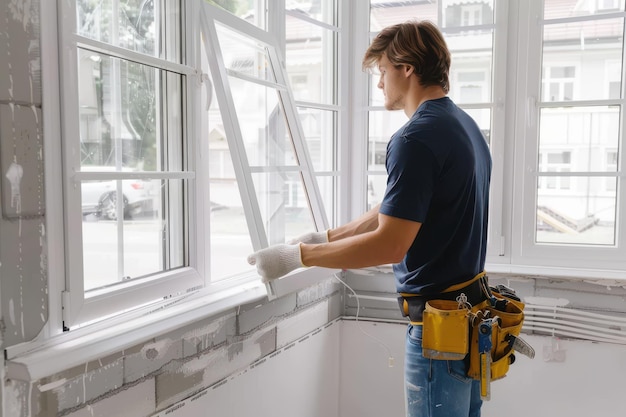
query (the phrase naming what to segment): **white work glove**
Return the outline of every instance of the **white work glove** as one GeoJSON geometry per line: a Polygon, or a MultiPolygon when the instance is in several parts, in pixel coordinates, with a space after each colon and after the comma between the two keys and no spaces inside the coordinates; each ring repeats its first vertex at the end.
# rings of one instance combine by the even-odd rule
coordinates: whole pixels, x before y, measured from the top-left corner
{"type": "Polygon", "coordinates": [[[289,241],[288,244],[304,243],[307,244],[316,244],[327,243],[329,242],[328,237],[328,230],[320,232],[311,232],[298,237],[289,241]]]}
{"type": "Polygon", "coordinates": [[[304,267],[301,260],[300,245],[278,244],[256,252],[248,256],[247,260],[250,265],[256,265],[257,271],[262,278],[262,282],[266,283],[272,280],[280,277],[298,268],[304,267]]]}

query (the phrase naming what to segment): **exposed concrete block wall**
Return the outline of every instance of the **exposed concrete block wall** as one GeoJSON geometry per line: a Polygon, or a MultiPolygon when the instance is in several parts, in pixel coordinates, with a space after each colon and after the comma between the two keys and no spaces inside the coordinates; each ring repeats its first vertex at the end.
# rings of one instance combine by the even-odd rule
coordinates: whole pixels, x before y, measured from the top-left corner
{"type": "Polygon", "coordinates": [[[0,2],[0,210],[2,214],[0,218],[0,330],[0,348],[31,340],[42,330],[48,314],[45,225],[44,221],[45,207],[43,152],[42,146],[43,134],[40,49],[39,0],[21,1],[10,0],[0,2]],[[15,190],[9,177],[12,169],[21,174],[15,190]]]}
{"type": "Polygon", "coordinates": [[[234,309],[215,317],[211,317],[109,356],[31,383],[16,381],[5,381],[5,394],[17,400],[7,409],[11,417],[88,416],[148,416],[186,399],[215,384],[310,333],[320,329],[340,316],[343,298],[341,285],[332,278],[313,287],[270,302],[260,302],[234,309]]]}
{"type": "MultiPolygon", "coordinates": [[[[4,366],[0,370],[2,381],[0,407],[7,417],[82,415],[98,415],[109,416],[124,403],[124,416],[148,415],[188,397],[340,316],[343,304],[339,284],[334,280],[270,302],[261,302],[240,307],[216,317],[209,317],[178,330],[151,340],[145,340],[130,348],[37,381],[26,382],[6,379],[4,366]]],[[[0,220],[0,347],[4,348],[33,340],[40,332],[48,319],[47,246],[45,227],[45,192],[44,188],[42,99],[40,37],[40,0],[8,0],[0,3],[0,182],[2,216],[0,220]],[[19,194],[13,194],[7,173],[12,161],[20,164],[22,175],[19,194]]]]}

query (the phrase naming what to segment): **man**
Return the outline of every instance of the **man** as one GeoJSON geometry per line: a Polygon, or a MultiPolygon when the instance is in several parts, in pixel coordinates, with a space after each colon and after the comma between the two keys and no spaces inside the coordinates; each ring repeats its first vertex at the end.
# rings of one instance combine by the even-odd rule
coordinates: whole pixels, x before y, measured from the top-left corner
{"type": "Polygon", "coordinates": [[[340,227],[323,232],[310,233],[297,239],[300,243],[276,245],[250,255],[249,262],[255,264],[264,281],[274,279],[302,266],[317,266],[341,269],[350,269],[392,263],[398,292],[406,296],[401,302],[411,321],[407,331],[405,381],[408,416],[476,417],[480,415],[481,400],[479,382],[468,377],[465,360],[432,360],[423,357],[421,345],[422,334],[421,315],[426,300],[438,298],[454,299],[460,292],[445,292],[451,285],[470,295],[470,303],[479,302],[480,291],[475,292],[475,278],[483,271],[486,250],[489,186],[492,163],[488,147],[476,123],[448,98],[450,53],[441,33],[433,23],[412,21],[384,28],[374,40],[364,55],[363,68],[377,67],[380,72],[378,87],[384,91],[386,110],[403,110],[410,120],[392,136],[387,149],[386,167],[388,175],[387,187],[382,203],[358,219],[340,227]]]}

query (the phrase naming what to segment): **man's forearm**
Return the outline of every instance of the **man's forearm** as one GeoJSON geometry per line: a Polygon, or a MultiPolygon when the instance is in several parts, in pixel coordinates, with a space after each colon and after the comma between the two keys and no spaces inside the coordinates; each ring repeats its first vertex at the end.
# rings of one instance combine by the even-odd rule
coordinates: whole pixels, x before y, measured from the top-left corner
{"type": "MultiPolygon", "coordinates": [[[[399,262],[403,259],[408,249],[413,243],[422,223],[387,216],[378,214],[377,226],[374,230],[322,244],[301,244],[301,260],[304,265],[343,269],[352,269],[399,262]]],[[[359,225],[371,224],[371,221],[361,221],[359,225]]]]}
{"type": "Polygon", "coordinates": [[[354,236],[373,231],[378,227],[378,218],[380,203],[373,208],[358,218],[346,224],[330,230],[328,232],[328,240],[331,242],[354,236]]]}
{"type": "Polygon", "coordinates": [[[352,269],[361,268],[394,262],[395,260],[377,243],[375,237],[371,235],[376,232],[366,232],[324,244],[301,244],[301,261],[306,266],[317,266],[329,268],[346,269],[352,269]]]}

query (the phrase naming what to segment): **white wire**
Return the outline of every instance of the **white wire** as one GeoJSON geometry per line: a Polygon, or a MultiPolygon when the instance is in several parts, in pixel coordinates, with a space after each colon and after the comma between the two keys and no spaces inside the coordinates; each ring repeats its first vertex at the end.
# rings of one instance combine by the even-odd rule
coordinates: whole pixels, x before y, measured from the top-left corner
{"type": "Polygon", "coordinates": [[[355,321],[360,331],[377,342],[386,349],[389,356],[388,361],[389,367],[393,367],[394,358],[389,348],[383,341],[367,332],[361,327],[359,320],[359,316],[360,306],[359,297],[353,289],[349,285],[339,278],[338,273],[334,273],[334,277],[349,290],[351,291],[355,298],[357,303],[357,309],[355,317],[355,321]]]}

